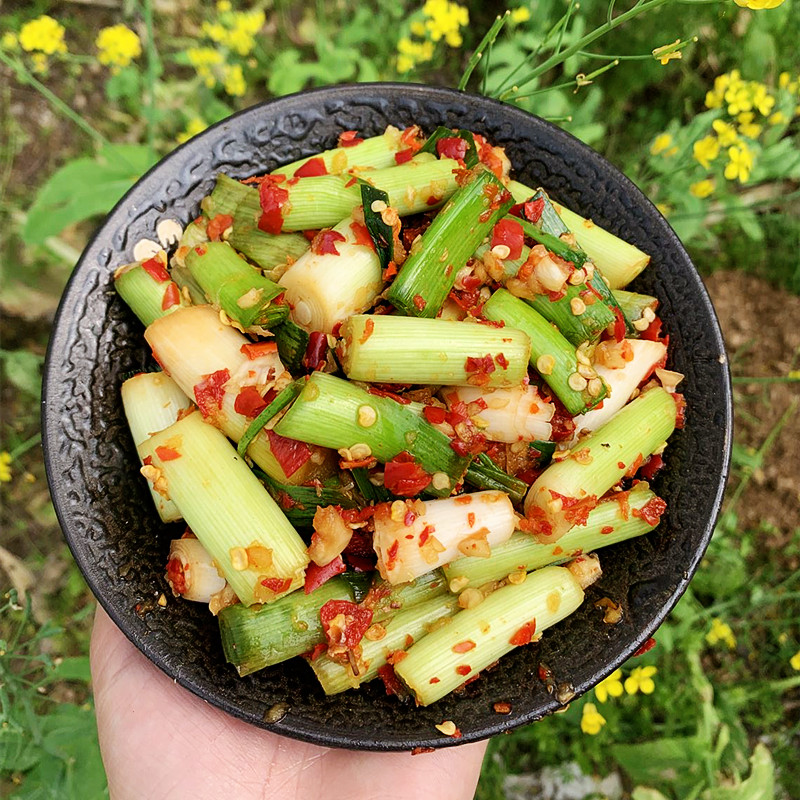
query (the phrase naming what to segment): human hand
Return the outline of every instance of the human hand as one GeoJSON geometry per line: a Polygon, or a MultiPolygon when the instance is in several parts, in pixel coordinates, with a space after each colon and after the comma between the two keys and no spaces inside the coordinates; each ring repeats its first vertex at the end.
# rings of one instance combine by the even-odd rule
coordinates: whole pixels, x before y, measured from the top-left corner
{"type": "Polygon", "coordinates": [[[415,800],[432,797],[442,800],[472,800],[486,744],[479,743],[438,750],[428,754],[356,752],[325,748],[278,736],[231,717],[179,687],[141,654],[98,606],[91,640],[91,664],[100,744],[112,800],[184,800],[252,800],[310,800],[415,800]]]}

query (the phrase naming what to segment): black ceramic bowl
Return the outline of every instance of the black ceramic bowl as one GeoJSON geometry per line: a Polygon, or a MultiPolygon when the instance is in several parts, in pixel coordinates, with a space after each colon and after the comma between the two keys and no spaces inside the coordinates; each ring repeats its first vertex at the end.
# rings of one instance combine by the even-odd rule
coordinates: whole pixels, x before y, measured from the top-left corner
{"type": "Polygon", "coordinates": [[[556,127],[511,106],[451,90],[404,84],[364,84],[326,88],[270,101],[237,114],[194,138],[161,161],[116,206],[83,254],[61,301],[46,362],[43,413],[45,459],[55,508],[74,557],[101,605],[142,652],[178,683],[227,712],[276,733],[324,745],[379,750],[445,746],[482,739],[538,719],[560,707],[537,676],[540,661],[580,695],[621,664],[655,631],[684,591],[707,546],[719,508],[728,467],[731,426],[730,389],[722,339],[710,301],[692,263],[669,225],[635,186],[595,152],[556,127]],[[425,709],[387,697],[379,680],[360,691],[326,698],[308,667],[297,659],[241,679],[224,660],[216,622],[203,605],[172,600],[164,576],[168,542],[152,506],[123,414],[119,393],[122,376],[149,363],[142,327],[113,291],[113,268],[132,260],[132,246],[143,237],[153,238],[158,221],[174,217],[184,224],[197,216],[199,200],[209,191],[219,170],[241,179],[334,145],[339,131],[350,129],[374,136],[391,123],[401,128],[415,123],[429,133],[438,124],[475,130],[506,149],[518,179],[531,186],[543,186],[557,200],[629,240],[653,256],[652,264],[635,283],[635,288],[658,296],[670,342],[671,368],[685,374],[684,390],[689,410],[686,427],[674,434],[654,489],[668,501],[668,511],[654,534],[603,550],[604,576],[578,612],[548,632],[539,645],[517,649],[459,696],[451,696],[425,709]],[[625,615],[619,625],[607,626],[592,601],[606,595],[621,604],[625,615]],[[460,741],[441,736],[433,725],[453,719],[463,734],[460,741]],[[279,702],[290,709],[278,722],[267,723],[264,716],[279,702]],[[510,702],[513,711],[505,717],[492,711],[495,701],[510,702]],[[163,591],[170,599],[164,609],[154,603],[163,591]]]}

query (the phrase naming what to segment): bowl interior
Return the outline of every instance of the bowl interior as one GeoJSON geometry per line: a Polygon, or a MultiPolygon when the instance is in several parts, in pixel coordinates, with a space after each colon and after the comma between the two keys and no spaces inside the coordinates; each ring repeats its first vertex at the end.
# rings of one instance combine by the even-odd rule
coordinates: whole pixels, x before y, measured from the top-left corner
{"type": "Polygon", "coordinates": [[[624,661],[653,633],[685,589],[710,539],[728,469],[731,423],[729,378],[721,335],[710,301],[691,262],[671,228],[635,186],[596,153],[563,131],[516,108],[451,90],[409,85],[365,84],[327,88],[275,100],[237,114],[180,147],[151,170],[112,211],[84,253],[61,301],[46,362],[43,413],[46,465],[55,506],[68,543],[94,594],[130,639],[167,674],[204,699],[242,719],[278,733],[324,745],[383,750],[451,745],[480,739],[539,718],[560,706],[537,676],[540,662],[549,666],[558,682],[580,695],[624,661]],[[142,238],[155,238],[156,223],[168,217],[185,224],[198,215],[198,205],[220,170],[239,178],[266,171],[294,159],[331,147],[342,129],[375,136],[390,123],[400,128],[417,123],[428,133],[438,124],[473,129],[506,148],[519,181],[544,188],[557,200],[639,246],[653,257],[651,266],[635,281],[634,288],[658,296],[670,342],[670,367],[686,375],[683,386],[689,409],[686,427],[674,435],[654,490],[668,500],[668,510],[655,533],[602,551],[604,574],[579,611],[546,634],[540,644],[517,649],[462,693],[421,709],[386,696],[380,682],[327,699],[309,668],[297,659],[241,679],[224,660],[215,621],[204,606],[172,599],[163,574],[170,535],[156,518],[118,398],[123,375],[150,362],[141,325],[113,291],[113,268],[132,260],[133,246],[142,238]],[[605,596],[623,605],[624,618],[618,625],[606,626],[593,601],[605,596]],[[463,733],[460,741],[441,736],[433,725],[452,718],[463,733]],[[265,714],[282,703],[287,713],[277,722],[265,722],[265,714]],[[500,700],[512,704],[510,715],[496,715],[491,706],[500,700]],[[169,598],[165,609],[155,603],[161,592],[169,598]]]}

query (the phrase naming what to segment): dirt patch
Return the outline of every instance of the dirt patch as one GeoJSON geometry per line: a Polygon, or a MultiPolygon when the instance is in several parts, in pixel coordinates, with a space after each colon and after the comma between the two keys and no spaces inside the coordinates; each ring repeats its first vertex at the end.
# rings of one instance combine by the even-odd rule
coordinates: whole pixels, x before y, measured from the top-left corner
{"type": "MultiPolygon", "coordinates": [[[[705,282],[719,316],[727,347],[733,376],[771,378],[786,376],[793,370],[800,370],[800,298],[774,287],[759,278],[736,271],[720,271],[707,278],[705,282]]],[[[779,539],[786,543],[800,527],[800,407],[780,431],[735,509],[743,527],[757,529],[765,524],[776,530],[779,539]]],[[[733,384],[737,445],[758,449],[780,419],[800,397],[800,383],[737,383],[733,384]]],[[[738,478],[733,478],[731,488],[735,488],[738,478]]]]}

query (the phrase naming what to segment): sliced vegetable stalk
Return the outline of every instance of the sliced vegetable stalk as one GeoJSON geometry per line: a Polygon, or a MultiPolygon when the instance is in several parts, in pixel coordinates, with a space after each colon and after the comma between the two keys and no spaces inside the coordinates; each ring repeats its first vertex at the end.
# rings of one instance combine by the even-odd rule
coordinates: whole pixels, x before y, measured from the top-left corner
{"type": "Polygon", "coordinates": [[[606,395],[606,387],[589,363],[579,363],[576,349],[536,311],[530,306],[504,289],[498,289],[483,306],[483,314],[487,319],[504,322],[506,326],[524,331],[529,337],[531,344],[530,364],[534,367],[572,415],[578,414],[600,402],[606,395]]]}
{"type": "Polygon", "coordinates": [[[665,360],[667,349],[663,343],[649,340],[624,339],[618,343],[613,340],[602,341],[596,348],[594,367],[609,389],[609,394],[600,408],[595,408],[574,418],[575,430],[572,444],[583,434],[597,429],[611,419],[628,401],[636,389],[653,369],[657,365],[665,360]]]}
{"type": "Polygon", "coordinates": [[[199,539],[189,537],[173,540],[170,544],[166,577],[174,594],[188,600],[196,602],[209,603],[213,595],[223,590],[226,584],[225,580],[219,573],[213,559],[199,539]]]}
{"type": "Polygon", "coordinates": [[[261,331],[279,323],[287,317],[290,308],[287,304],[274,302],[284,293],[283,288],[267,278],[238,255],[232,247],[222,242],[209,242],[195,247],[184,257],[186,264],[193,277],[203,289],[212,304],[222,309],[228,316],[245,330],[261,331]]]}
{"type": "Polygon", "coordinates": [[[662,388],[653,388],[633,400],[602,426],[580,441],[567,457],[549,466],[531,487],[525,501],[525,514],[535,527],[536,536],[540,541],[551,542],[557,540],[575,525],[585,525],[588,513],[602,496],[664,443],[675,428],[677,408],[673,396],[662,388]]]}
{"type": "Polygon", "coordinates": [[[443,572],[437,568],[421,575],[412,581],[395,585],[381,578],[375,573],[369,590],[361,603],[373,611],[373,622],[380,622],[390,619],[401,610],[406,610],[433,599],[446,595],[448,591],[443,572]]]}
{"type": "Polygon", "coordinates": [[[314,372],[308,380],[300,396],[274,428],[275,432],[286,437],[338,450],[356,450],[362,459],[373,457],[384,464],[404,452],[410,453],[415,463],[407,465],[419,471],[414,477],[417,492],[424,490],[433,495],[448,496],[461,479],[469,463],[469,458],[457,455],[450,445],[450,439],[431,425],[416,411],[389,398],[370,393],[350,382],[321,372],[314,372]]]}
{"type": "Polygon", "coordinates": [[[432,627],[442,623],[458,611],[458,599],[448,595],[443,595],[397,612],[383,622],[374,622],[361,641],[361,655],[356,664],[357,676],[350,664],[342,664],[323,654],[309,662],[323,689],[327,695],[337,694],[360,685],[377,677],[380,669],[387,663],[387,659],[392,653],[405,650],[410,644],[423,638],[432,627]]]}
{"type": "Polygon", "coordinates": [[[507,494],[499,491],[485,491],[430,501],[396,501],[376,506],[374,516],[375,530],[373,540],[381,576],[391,584],[407,582],[462,555],[488,557],[493,546],[508,540],[516,527],[516,515],[507,494]]]}
{"type": "Polygon", "coordinates": [[[374,186],[386,192],[389,197],[389,205],[395,209],[400,216],[406,216],[431,210],[452,196],[458,187],[456,174],[460,166],[457,160],[448,158],[438,159],[424,152],[406,163],[395,167],[363,173],[361,177],[374,186]]]}
{"type": "Polygon", "coordinates": [[[140,262],[135,262],[116,269],[114,276],[115,287],[118,293],[143,324],[147,326],[157,319],[187,304],[178,286],[172,279],[166,268],[167,261],[165,251],[161,251],[155,256],[140,262]]]}
{"type": "Polygon", "coordinates": [[[188,224],[184,230],[179,244],[170,261],[170,271],[172,278],[179,287],[184,298],[190,300],[192,304],[200,305],[208,302],[202,288],[194,278],[186,265],[185,259],[191,249],[208,241],[207,229],[208,221],[206,217],[201,216],[188,224]]]}
{"type": "Polygon", "coordinates": [[[464,478],[465,483],[477,489],[492,490],[505,492],[513,503],[521,503],[528,489],[528,484],[510,475],[496,465],[486,453],[480,453],[470,465],[464,478]]]}
{"type": "Polygon", "coordinates": [[[400,152],[416,145],[416,135],[409,129],[408,135],[393,126],[388,126],[382,135],[361,139],[357,137],[344,139],[347,144],[308,156],[274,170],[271,174],[304,177],[328,174],[340,174],[355,170],[360,171],[366,168],[379,169],[393,166],[397,164],[396,156],[400,152]]]}
{"type": "Polygon", "coordinates": [[[145,463],[141,471],[158,492],[163,492],[174,501],[189,526],[214,560],[219,570],[244,605],[271,601],[303,585],[308,556],[304,543],[265,489],[221,432],[204,422],[200,412],[192,412],[168,428],[152,436],[141,450],[145,463]]]}
{"type": "Polygon", "coordinates": [[[232,247],[264,270],[271,279],[278,280],[281,270],[287,263],[299,257],[309,249],[309,242],[303,235],[294,233],[284,233],[273,235],[260,230],[256,223],[240,222],[236,221],[227,240],[232,247]]]}
{"type": "Polygon", "coordinates": [[[450,320],[419,318],[389,315],[358,315],[350,317],[341,329],[342,341],[340,355],[344,371],[353,380],[376,382],[473,386],[489,388],[519,386],[526,375],[530,351],[528,336],[521,331],[508,327],[499,328],[450,320]]]}
{"type": "Polygon", "coordinates": [[[565,562],[583,553],[588,553],[650,532],[659,524],[660,516],[666,506],[648,487],[646,483],[638,483],[631,491],[612,495],[598,504],[588,515],[585,526],[575,526],[555,544],[538,542],[527,532],[515,532],[508,541],[494,548],[489,559],[465,557],[454,560],[443,567],[449,585],[458,592],[468,587],[477,588],[493,581],[500,581],[511,575],[517,575],[549,565],[565,562]]]}
{"type": "MultiPolygon", "coordinates": [[[[204,416],[237,443],[243,437],[253,419],[267,404],[263,398],[267,391],[280,391],[291,381],[291,377],[284,369],[273,342],[252,343],[237,330],[221,322],[218,314],[209,306],[193,306],[158,320],[146,330],[145,335],[157,361],[165,368],[187,396],[194,398],[204,416]]],[[[326,453],[303,443],[285,441],[270,431],[262,430],[248,447],[247,455],[274,479],[283,482],[302,483],[315,477],[326,477],[327,461],[326,453]]]]}
{"type": "Polygon", "coordinates": [[[353,590],[349,582],[342,575],[331,579],[309,595],[296,591],[270,604],[249,606],[233,605],[220,611],[218,617],[224,653],[227,661],[235,666],[241,677],[312,650],[315,646],[324,642],[325,638],[320,618],[320,607],[330,600],[354,600],[353,590]]]}
{"type": "MultiPolygon", "coordinates": [[[[466,412],[475,425],[488,440],[507,443],[550,439],[552,432],[551,420],[555,412],[555,406],[541,397],[536,387],[531,385],[520,385],[515,387],[496,389],[492,391],[473,387],[459,387],[443,391],[442,396],[450,409],[457,408],[466,412]]],[[[503,327],[500,332],[510,330],[503,327]]]]}
{"type": "Polygon", "coordinates": [[[620,289],[616,289],[612,292],[617,302],[622,309],[627,319],[629,319],[637,333],[641,333],[641,331],[653,321],[659,302],[656,297],[620,289]]]}
{"type": "Polygon", "coordinates": [[[279,482],[260,471],[256,471],[270,493],[291,523],[297,526],[310,526],[318,507],[337,505],[343,508],[352,508],[357,506],[351,490],[347,490],[337,478],[332,478],[317,486],[298,486],[279,482]]]}
{"type": "MultiPolygon", "coordinates": [[[[126,380],[121,386],[121,396],[125,413],[134,443],[138,449],[151,435],[173,424],[177,420],[180,413],[191,406],[191,402],[172,379],[162,371],[152,373],[140,373],[126,380]]],[[[180,513],[174,503],[157,492],[151,490],[154,502],[162,522],[171,522],[180,519],[180,513]]]]}
{"type": "Polygon", "coordinates": [[[439,125],[423,144],[419,151],[435,154],[441,154],[440,151],[453,149],[452,144],[458,145],[458,143],[446,142],[451,146],[443,147],[440,143],[442,139],[447,140],[460,139],[465,143],[459,147],[464,151],[463,160],[467,168],[471,169],[477,165],[479,159],[473,134],[469,131],[462,129],[454,130],[439,125]]]}
{"type": "MultiPolygon", "coordinates": [[[[554,203],[555,208],[563,222],[574,235],[579,245],[593,261],[600,270],[612,289],[623,288],[646,267],[650,260],[650,256],[589,220],[584,218],[560,204],[554,203]]],[[[516,202],[523,202],[533,195],[534,190],[516,181],[510,181],[508,187],[516,202]]]]}
{"type": "Polygon", "coordinates": [[[274,335],[280,357],[287,369],[293,374],[304,372],[303,360],[308,348],[310,339],[308,332],[296,324],[289,318],[275,328],[274,335]]]}
{"type": "Polygon", "coordinates": [[[374,304],[383,287],[381,265],[363,221],[359,221],[351,215],[341,221],[330,231],[322,231],[312,243],[311,248],[298,258],[281,276],[281,285],[286,289],[286,300],[292,309],[290,318],[304,330],[330,333],[349,316],[363,312],[374,304]]]}
{"type": "Polygon", "coordinates": [[[387,294],[388,301],[408,315],[432,318],[436,316],[453,287],[457,275],[483,239],[511,206],[512,200],[502,183],[489,171],[482,167],[476,169],[470,182],[460,188],[437,215],[401,268],[387,294]]]}
{"type": "Polygon", "coordinates": [[[492,593],[476,607],[458,612],[448,624],[428,634],[410,647],[406,657],[394,664],[395,672],[414,694],[418,704],[429,705],[437,701],[516,647],[529,643],[532,639],[573,612],[583,601],[584,591],[568,569],[552,566],[532,573],[524,582],[505,586],[492,593]]]}

